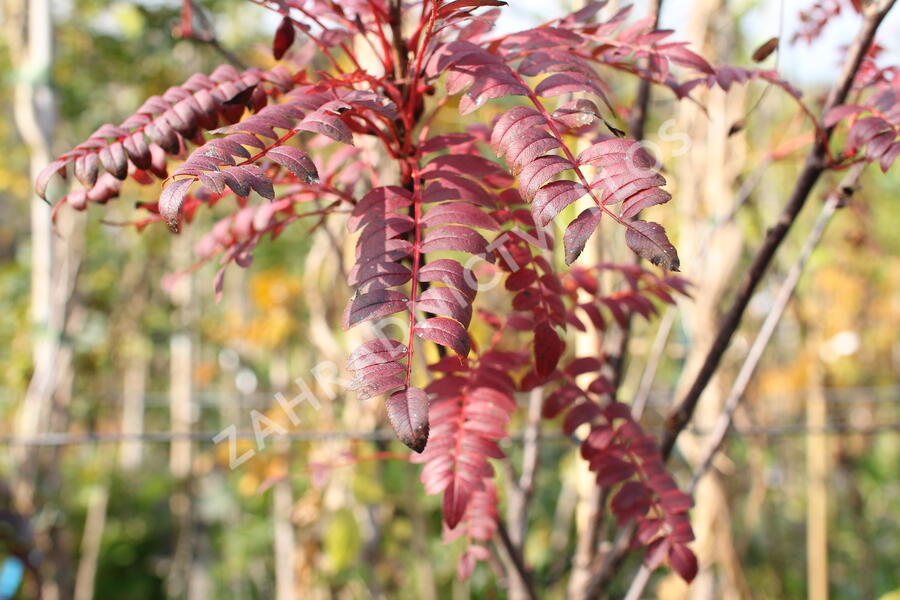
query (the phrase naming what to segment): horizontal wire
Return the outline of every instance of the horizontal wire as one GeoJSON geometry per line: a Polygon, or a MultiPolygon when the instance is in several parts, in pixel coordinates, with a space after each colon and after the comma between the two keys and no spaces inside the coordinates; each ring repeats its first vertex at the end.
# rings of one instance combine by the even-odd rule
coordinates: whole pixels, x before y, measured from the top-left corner
{"type": "MultiPolygon", "coordinates": [[[[220,431],[193,431],[189,432],[154,432],[132,433],[98,432],[69,433],[65,432],[50,433],[29,437],[10,435],[0,435],[0,445],[37,446],[60,446],[135,442],[156,443],[166,443],[185,440],[212,443],[228,442],[232,436],[224,436],[217,442],[213,439],[224,434],[220,431]]],[[[733,429],[734,434],[743,437],[781,437],[813,434],[836,435],[860,435],[869,436],[900,431],[900,422],[865,427],[842,424],[834,424],[821,428],[809,428],[802,425],[773,427],[752,427],[733,429]]],[[[302,431],[283,433],[262,433],[258,437],[267,443],[279,441],[308,442],[341,440],[362,441],[389,441],[397,438],[392,430],[376,430],[365,432],[337,431],[302,431]]],[[[560,433],[542,434],[541,439],[548,441],[560,441],[574,439],[560,433]]],[[[233,437],[239,440],[255,440],[258,434],[253,431],[238,431],[233,437]]],[[[522,433],[518,432],[508,438],[514,441],[522,439],[522,433]]],[[[702,431],[688,429],[695,435],[704,435],[702,431]]]]}

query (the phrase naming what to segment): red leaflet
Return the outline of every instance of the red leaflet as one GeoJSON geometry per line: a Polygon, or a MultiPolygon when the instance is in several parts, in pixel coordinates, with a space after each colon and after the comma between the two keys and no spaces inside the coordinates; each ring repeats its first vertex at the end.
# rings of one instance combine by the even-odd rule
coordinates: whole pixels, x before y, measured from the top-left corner
{"type": "Polygon", "coordinates": [[[676,250],[668,239],[662,226],[656,223],[643,221],[633,221],[626,232],[626,244],[638,255],[665,270],[678,272],[680,264],[676,250]]]}
{"type": "Polygon", "coordinates": [[[505,158],[514,174],[518,174],[522,168],[541,155],[560,146],[560,142],[544,130],[535,127],[522,133],[511,143],[505,147],[505,158]]]}
{"type": "Polygon", "coordinates": [[[671,195],[666,191],[653,187],[639,191],[629,196],[622,201],[621,216],[625,218],[631,218],[635,216],[644,209],[654,205],[666,203],[671,199],[671,195]]]}
{"type": "Polygon", "coordinates": [[[126,155],[122,143],[115,142],[111,144],[103,147],[100,151],[99,156],[99,160],[104,169],[118,179],[123,180],[127,176],[128,166],[126,155]]]}
{"type": "Polygon", "coordinates": [[[384,289],[401,285],[409,281],[412,275],[408,268],[396,262],[374,261],[355,265],[348,275],[348,283],[363,292],[375,289],[384,289]]]}
{"type": "Polygon", "coordinates": [[[348,359],[345,367],[350,370],[356,370],[370,365],[391,362],[405,356],[407,349],[405,345],[399,342],[387,339],[375,339],[362,345],[353,352],[348,359]]]}
{"type": "Polygon", "coordinates": [[[318,182],[319,176],[315,165],[309,155],[298,148],[290,146],[278,146],[269,150],[266,154],[273,161],[283,166],[306,183],[314,183],[318,182]]]}
{"type": "Polygon", "coordinates": [[[462,202],[445,202],[434,207],[427,211],[421,222],[428,227],[447,224],[460,224],[495,231],[500,228],[495,220],[481,209],[471,204],[462,202]]]}
{"type": "Polygon", "coordinates": [[[668,552],[668,558],[670,566],[689,584],[696,576],[698,571],[698,564],[697,559],[692,551],[682,544],[678,544],[671,547],[668,552]]]}
{"type": "Polygon", "coordinates": [[[288,16],[284,16],[280,23],[273,40],[273,55],[276,61],[282,58],[293,43],[295,38],[295,31],[292,20],[288,16]]]}
{"type": "Polygon", "coordinates": [[[309,114],[299,123],[295,127],[296,130],[310,131],[324,135],[339,142],[352,145],[353,141],[352,132],[339,116],[321,110],[309,114]]]}
{"type": "Polygon", "coordinates": [[[438,18],[447,18],[460,11],[487,6],[505,6],[508,4],[501,0],[454,0],[440,7],[438,14],[438,18]]]}
{"type": "Polygon", "coordinates": [[[438,259],[430,262],[419,269],[418,280],[422,282],[441,282],[459,291],[468,297],[470,301],[474,298],[477,287],[477,281],[471,271],[455,261],[447,259],[438,259]]]}
{"type": "Polygon", "coordinates": [[[863,106],[849,104],[851,105],[845,105],[837,106],[830,110],[823,118],[823,124],[827,127],[832,127],[847,117],[868,110],[863,106]]]}
{"type": "Polygon", "coordinates": [[[171,182],[164,189],[160,197],[159,204],[160,215],[162,216],[170,230],[174,233],[180,232],[180,215],[185,196],[189,188],[194,181],[190,179],[179,179],[171,182]]]}
{"type": "Polygon", "coordinates": [[[470,144],[475,142],[475,138],[469,134],[463,133],[449,133],[435,136],[430,138],[419,147],[423,154],[427,154],[465,145],[470,144]]]}
{"type": "Polygon", "coordinates": [[[445,154],[432,159],[420,173],[425,177],[437,171],[449,171],[461,175],[472,177],[484,177],[492,175],[505,175],[503,169],[496,163],[484,157],[472,154],[445,154]]]}
{"type": "Polygon", "coordinates": [[[546,321],[542,321],[536,326],[534,337],[534,357],[536,370],[539,376],[546,377],[550,375],[556,368],[556,366],[565,349],[565,344],[550,324],[546,321]]]}
{"type": "Polygon", "coordinates": [[[426,253],[449,250],[466,252],[475,255],[485,255],[488,243],[480,234],[466,227],[455,225],[447,225],[429,229],[425,235],[424,241],[421,246],[421,252],[426,253]]]}
{"type": "Polygon", "coordinates": [[[425,449],[428,439],[429,432],[428,409],[428,397],[424,390],[416,388],[409,388],[403,391],[399,391],[391,395],[386,401],[387,414],[394,430],[401,441],[417,453],[421,453],[425,449]]]}
{"type": "Polygon", "coordinates": [[[492,65],[485,65],[471,71],[472,85],[459,101],[460,114],[464,115],[473,112],[485,104],[487,100],[513,95],[528,95],[528,89],[519,82],[505,65],[499,67],[492,65]]]}
{"type": "Polygon", "coordinates": [[[537,276],[534,270],[522,268],[515,271],[508,276],[505,283],[505,287],[511,291],[519,291],[528,288],[537,280],[537,276]]]}
{"type": "Polygon", "coordinates": [[[565,261],[567,265],[571,265],[581,254],[588,240],[599,224],[603,212],[597,207],[591,207],[579,214],[577,218],[570,223],[567,227],[564,235],[565,261]]]}
{"type": "Polygon", "coordinates": [[[556,73],[548,77],[535,87],[534,91],[536,95],[546,97],[553,97],[568,93],[588,92],[600,97],[605,97],[603,91],[587,77],[583,73],[575,72],[567,72],[563,73],[556,73]]]}
{"type": "Polygon", "coordinates": [[[355,296],[348,305],[343,318],[343,329],[348,329],[361,322],[375,319],[408,309],[409,300],[406,296],[398,292],[390,290],[377,289],[370,292],[362,293],[355,296]]]}
{"type": "Polygon", "coordinates": [[[468,327],[472,316],[471,299],[463,293],[451,287],[431,287],[420,294],[417,300],[416,309],[451,318],[461,323],[464,327],[468,327]]]}
{"type": "Polygon", "coordinates": [[[567,435],[572,435],[578,427],[592,421],[603,413],[600,408],[595,402],[588,401],[579,403],[569,410],[563,422],[563,432],[567,435]]]}
{"type": "MultiPolygon", "coordinates": [[[[77,179],[87,188],[91,188],[96,182],[99,170],[98,171],[99,162],[98,155],[94,154],[86,154],[75,159],[74,173],[77,179]]],[[[148,149],[147,162],[149,165],[149,151],[148,149]]],[[[130,138],[126,138],[126,143],[130,138]]]]}
{"type": "Polygon", "coordinates": [[[572,164],[567,158],[554,155],[548,155],[537,158],[523,168],[519,174],[519,186],[522,196],[530,201],[543,185],[555,176],[566,170],[574,168],[572,164]]]}
{"type": "Polygon", "coordinates": [[[535,194],[531,208],[535,221],[542,226],[546,226],[565,208],[585,195],[586,190],[582,184],[573,181],[562,180],[548,183],[535,194]]]}
{"type": "Polygon", "coordinates": [[[531,107],[517,106],[503,114],[494,125],[491,136],[491,145],[498,155],[505,154],[510,144],[514,142],[521,133],[546,125],[546,119],[537,111],[531,107]]]}
{"type": "Polygon", "coordinates": [[[450,348],[459,355],[463,357],[467,356],[470,350],[470,342],[469,337],[463,325],[456,320],[442,317],[433,317],[417,323],[415,327],[415,334],[419,337],[450,348]]]}
{"type": "Polygon", "coordinates": [[[622,522],[640,517],[646,514],[651,505],[651,499],[648,494],[644,485],[638,482],[632,481],[623,485],[613,497],[611,501],[611,509],[622,522]]]}

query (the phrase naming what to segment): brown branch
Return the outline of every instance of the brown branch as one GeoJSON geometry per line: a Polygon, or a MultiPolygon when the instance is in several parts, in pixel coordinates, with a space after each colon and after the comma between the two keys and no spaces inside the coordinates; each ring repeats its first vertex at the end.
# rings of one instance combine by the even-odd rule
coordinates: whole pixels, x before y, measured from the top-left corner
{"type": "MultiPolygon", "coordinates": [[[[818,179],[828,166],[825,162],[828,143],[834,130],[833,126],[828,128],[823,127],[823,132],[815,141],[788,201],[774,226],[770,228],[762,245],[744,276],[736,296],[724,318],[714,341],[689,391],[667,418],[661,448],[664,459],[669,459],[678,436],[690,421],[699,399],[718,367],[741,321],[744,312],[755,290],[765,273],[774,256],[803,207],[818,179]]],[[[884,0],[869,6],[865,11],[865,19],[850,48],[841,74],[826,101],[822,115],[844,102],[860,66],[873,41],[877,29],[896,0],[884,0]]]]}
{"type": "MultiPolygon", "coordinates": [[[[534,481],[539,461],[541,432],[540,427],[542,419],[541,414],[543,403],[543,386],[538,386],[529,393],[527,419],[524,429],[522,441],[522,462],[521,473],[517,480],[510,461],[504,462],[507,472],[507,508],[508,534],[511,542],[519,554],[523,553],[527,531],[528,511],[534,489],[534,481]]],[[[518,581],[512,581],[509,591],[509,598],[521,598],[528,595],[524,585],[518,581]]]]}
{"type": "MultiPolygon", "coordinates": [[[[634,106],[629,117],[629,130],[633,138],[637,140],[642,140],[645,136],[645,128],[648,112],[651,90],[651,82],[646,79],[641,79],[638,88],[634,106]]],[[[648,14],[654,14],[653,29],[658,28],[660,14],[662,6],[663,0],[651,0],[648,9],[648,14]]]]}
{"type": "Polygon", "coordinates": [[[497,531],[500,542],[509,558],[514,570],[520,581],[525,592],[530,600],[537,600],[538,597],[536,593],[532,577],[524,562],[522,557],[510,538],[509,533],[503,520],[499,518],[497,520],[497,531]]]}
{"type": "MultiPolygon", "coordinates": [[[[776,296],[773,306],[763,323],[734,382],[712,433],[712,438],[700,463],[694,471],[687,492],[693,495],[700,480],[710,467],[731,426],[733,416],[741,401],[758,364],[789,302],[812,253],[817,246],[836,211],[846,203],[856,187],[866,163],[857,163],[848,172],[838,187],[829,196],[824,204],[816,221],[809,233],[798,258],[786,276],[776,296]]],[[[642,563],[629,588],[624,600],[638,600],[649,582],[652,571],[642,563]]]]}
{"type": "MultiPolygon", "coordinates": [[[[608,487],[595,491],[596,497],[591,498],[592,504],[585,528],[578,537],[573,570],[573,580],[580,579],[578,571],[587,568],[596,562],[596,555],[609,493],[608,487]]],[[[630,342],[633,317],[629,313],[624,327],[619,332],[618,338],[613,341],[615,348],[613,353],[607,358],[611,371],[611,384],[617,395],[623,379],[625,368],[625,359],[630,342]]],[[[628,129],[635,140],[642,140],[645,136],[645,130],[651,91],[651,82],[642,78],[639,83],[634,107],[629,117],[628,129]]],[[[653,28],[657,28],[663,0],[650,0],[649,11],[654,15],[653,28]]],[[[634,256],[635,263],[640,262],[639,258],[634,256]]],[[[592,578],[588,577],[588,583],[592,578]]]]}
{"type": "Polygon", "coordinates": [[[200,6],[193,0],[183,2],[182,23],[181,34],[194,42],[208,45],[221,55],[231,65],[241,70],[247,69],[247,65],[234,53],[222,45],[214,33],[213,26],[209,19],[200,6]],[[202,28],[202,32],[195,31],[190,20],[192,15],[196,17],[202,28]]]}
{"type": "Polygon", "coordinates": [[[859,178],[865,167],[865,163],[856,163],[847,173],[839,185],[829,196],[824,204],[816,221],[809,233],[798,258],[786,276],[776,296],[773,306],[762,324],[730,391],[723,410],[711,434],[712,438],[708,446],[703,459],[694,471],[688,492],[692,494],[700,480],[711,465],[731,426],[733,415],[744,395],[757,366],[797,285],[810,256],[820,241],[828,224],[838,208],[844,206],[857,187],[859,178]]]}
{"type": "MultiPolygon", "coordinates": [[[[629,117],[628,129],[632,137],[639,141],[645,139],[645,131],[651,92],[651,82],[646,79],[640,79],[634,106],[629,117]]],[[[616,343],[615,353],[609,359],[612,370],[611,381],[614,389],[618,390],[624,375],[625,359],[631,339],[632,315],[629,313],[625,326],[621,331],[616,343]]],[[[650,0],[649,13],[654,15],[653,30],[658,27],[663,0],[650,0]]],[[[640,259],[635,255],[635,263],[639,263],[640,259]]]]}
{"type": "MultiPolygon", "coordinates": [[[[664,459],[669,459],[678,436],[690,420],[700,396],[716,370],[740,322],[747,305],[779,246],[783,241],[818,179],[827,167],[825,160],[827,149],[834,127],[822,129],[807,157],[794,189],[777,222],[767,233],[765,240],[744,277],[736,297],[723,322],[701,369],[687,394],[675,410],[668,416],[661,449],[664,459]]],[[[823,108],[822,115],[845,101],[857,72],[873,41],[878,27],[897,0],[881,0],[866,7],[864,21],[848,51],[844,67],[823,108]]],[[[591,578],[588,588],[588,594],[595,594],[607,584],[628,553],[628,544],[618,549],[614,548],[591,578]]]]}

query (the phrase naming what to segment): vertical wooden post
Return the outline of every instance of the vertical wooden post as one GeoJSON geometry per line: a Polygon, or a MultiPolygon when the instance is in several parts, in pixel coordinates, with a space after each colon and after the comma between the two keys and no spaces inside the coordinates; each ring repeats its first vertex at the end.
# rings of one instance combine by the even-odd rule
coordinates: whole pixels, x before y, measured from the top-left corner
{"type": "Polygon", "coordinates": [[[806,423],[808,430],[806,442],[807,460],[807,565],[808,599],[813,600],[828,600],[827,505],[828,447],[826,434],[824,430],[827,425],[827,409],[824,388],[824,378],[823,368],[818,359],[814,359],[814,370],[806,410],[806,423]]]}
{"type": "MultiPolygon", "coordinates": [[[[139,435],[143,432],[146,388],[148,365],[148,354],[146,341],[138,337],[135,331],[136,339],[128,345],[125,351],[125,361],[122,387],[123,399],[120,431],[125,434],[139,435]]],[[[120,446],[119,463],[120,468],[126,471],[132,471],[139,468],[142,460],[143,444],[140,439],[123,441],[120,446]]]]}
{"type": "MultiPolygon", "coordinates": [[[[185,478],[190,474],[191,462],[191,442],[188,436],[191,430],[193,404],[192,367],[192,356],[193,346],[191,337],[187,327],[190,321],[190,305],[193,295],[191,275],[186,275],[178,280],[171,291],[172,302],[178,307],[173,316],[173,325],[176,331],[170,339],[170,410],[171,430],[175,437],[170,446],[170,469],[174,477],[180,479],[185,478]]],[[[174,269],[186,267],[191,250],[190,241],[185,232],[172,241],[172,258],[171,263],[174,269]]]]}
{"type": "Polygon", "coordinates": [[[89,498],[87,512],[81,544],[81,556],[78,566],[75,583],[74,600],[91,600],[94,596],[94,588],[102,538],[106,520],[109,489],[104,483],[92,488],[89,498]]]}
{"type": "Polygon", "coordinates": [[[276,600],[292,600],[296,599],[295,568],[296,563],[295,554],[295,539],[291,517],[293,502],[293,497],[290,480],[281,480],[274,485],[272,510],[273,514],[274,540],[276,583],[276,600]]]}
{"type": "MultiPolygon", "coordinates": [[[[53,24],[49,0],[8,0],[3,7],[6,33],[12,61],[16,67],[13,112],[16,129],[28,147],[31,178],[32,182],[51,158],[50,138],[54,125],[54,97],[50,82],[52,59],[53,24]]],[[[62,314],[55,310],[53,242],[49,205],[33,194],[30,207],[31,217],[31,320],[35,338],[32,348],[34,374],[17,413],[16,434],[25,437],[33,437],[43,429],[50,414],[50,400],[56,379],[54,366],[62,325],[62,314]]],[[[36,448],[12,447],[18,476],[14,484],[14,495],[21,510],[31,511],[36,448]]]]}

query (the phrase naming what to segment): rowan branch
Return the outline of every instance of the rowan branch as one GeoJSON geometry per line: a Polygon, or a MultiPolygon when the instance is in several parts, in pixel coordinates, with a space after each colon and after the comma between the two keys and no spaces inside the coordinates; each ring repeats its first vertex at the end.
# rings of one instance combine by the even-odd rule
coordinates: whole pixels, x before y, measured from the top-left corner
{"type": "MultiPolygon", "coordinates": [[[[856,188],[865,163],[857,163],[850,169],[837,188],[829,195],[805,241],[800,254],[786,276],[776,296],[772,307],[761,327],[733,384],[721,413],[711,434],[711,439],[701,461],[694,471],[686,493],[693,495],[700,480],[709,469],[731,427],[733,416],[741,401],[758,364],[789,302],[812,253],[817,246],[837,209],[845,205],[856,188]]],[[[624,600],[638,600],[649,582],[652,570],[642,564],[631,584],[624,600]]]]}
{"type": "MultiPolygon", "coordinates": [[[[699,399],[718,367],[742,319],[745,310],[774,256],[806,202],[815,184],[828,166],[825,161],[828,145],[834,129],[823,125],[821,135],[817,137],[809,153],[790,197],[775,224],[770,228],[762,245],[744,276],[736,296],[724,318],[713,343],[707,354],[703,364],[688,392],[667,418],[661,446],[662,457],[667,460],[672,452],[677,438],[691,419],[699,399]]],[[[841,74],[827,99],[821,114],[826,115],[833,107],[843,104],[851,88],[855,76],[873,41],[877,29],[896,0],[886,0],[869,6],[865,11],[865,18],[849,50],[841,74]]]]}
{"type": "Polygon", "coordinates": [[[514,570],[520,581],[525,592],[530,600],[537,600],[538,597],[535,590],[533,580],[529,571],[526,566],[522,557],[510,538],[509,533],[503,520],[499,518],[497,520],[497,528],[500,544],[504,549],[514,570]]]}
{"type": "Polygon", "coordinates": [[[776,296],[772,307],[763,323],[733,384],[725,403],[724,408],[711,434],[711,439],[703,459],[695,469],[687,492],[693,494],[699,481],[710,467],[730,428],[734,414],[740,403],[765,349],[773,334],[796,287],[812,253],[817,246],[836,211],[847,203],[857,187],[859,178],[865,167],[865,163],[856,163],[847,173],[839,185],[827,198],[814,225],[810,231],[798,258],[786,276],[776,296]]]}

